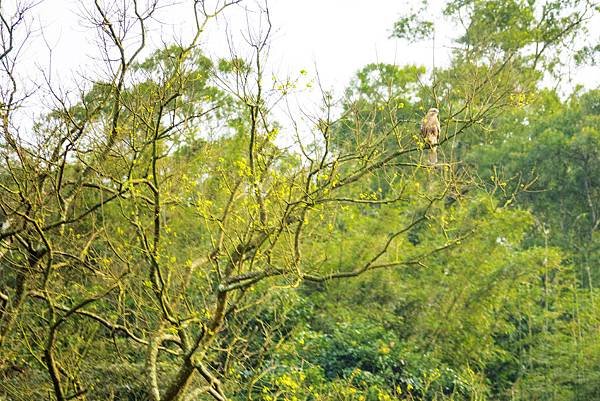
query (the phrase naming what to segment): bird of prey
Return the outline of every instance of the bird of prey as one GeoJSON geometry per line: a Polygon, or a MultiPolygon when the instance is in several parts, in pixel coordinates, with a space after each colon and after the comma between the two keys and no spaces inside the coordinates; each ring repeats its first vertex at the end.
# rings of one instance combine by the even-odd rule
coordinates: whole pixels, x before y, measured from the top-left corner
{"type": "Polygon", "coordinates": [[[423,138],[425,142],[429,147],[429,154],[428,159],[430,164],[437,164],[437,148],[439,140],[440,130],[440,123],[438,118],[439,110],[436,108],[431,108],[423,119],[421,125],[421,133],[423,138]]]}

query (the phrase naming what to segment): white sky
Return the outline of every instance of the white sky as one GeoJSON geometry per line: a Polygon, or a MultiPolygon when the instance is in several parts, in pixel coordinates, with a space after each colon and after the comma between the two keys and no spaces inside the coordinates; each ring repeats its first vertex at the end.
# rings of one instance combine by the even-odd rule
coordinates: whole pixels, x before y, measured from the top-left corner
{"type": "MultiPolygon", "coordinates": [[[[312,72],[317,67],[322,83],[341,92],[355,72],[368,63],[378,61],[402,65],[414,63],[432,67],[432,43],[410,44],[389,37],[393,24],[400,14],[408,9],[407,5],[419,1],[375,0],[371,1],[357,0],[270,0],[269,5],[274,31],[269,62],[277,73],[296,75],[302,68],[312,72]]],[[[89,59],[94,53],[93,32],[82,25],[81,16],[82,4],[92,4],[91,0],[46,0],[35,9],[36,25],[43,25],[45,41],[52,47],[52,66],[56,77],[67,78],[68,73],[86,66],[93,69],[94,61],[89,59]]],[[[226,27],[235,34],[244,29],[245,17],[241,7],[229,10],[227,17],[214,22],[204,38],[207,53],[225,55],[226,45],[224,31],[226,27]]],[[[180,6],[169,8],[169,13],[161,13],[159,18],[164,24],[161,33],[154,31],[154,43],[158,44],[158,35],[167,38],[177,36],[189,37],[191,24],[189,6],[180,6]]],[[[48,68],[48,52],[41,37],[36,37],[26,57],[30,69],[36,61],[44,69],[48,68]]],[[[439,66],[448,60],[449,27],[437,27],[436,62],[439,66]]],[[[441,0],[435,0],[431,4],[442,4],[441,0]]]]}
{"type": "MultiPolygon", "coordinates": [[[[411,10],[411,5],[419,5],[419,0],[398,1],[394,0],[269,0],[274,31],[269,62],[274,73],[280,76],[297,76],[301,69],[308,70],[313,77],[316,66],[324,86],[340,95],[356,71],[370,62],[385,62],[399,65],[418,64],[431,68],[433,51],[432,42],[412,44],[389,37],[394,22],[401,14],[411,10]]],[[[35,19],[34,26],[43,26],[43,37],[39,32],[34,36],[23,57],[24,68],[29,71],[48,70],[49,54],[44,41],[52,48],[52,63],[53,79],[67,84],[71,81],[77,81],[76,71],[88,72],[97,68],[101,64],[91,57],[98,52],[94,42],[94,31],[82,25],[82,4],[92,8],[92,0],[45,0],[34,9],[35,19]]],[[[174,37],[189,38],[191,26],[190,0],[181,0],[179,5],[163,9],[158,15],[161,25],[155,22],[148,51],[154,46],[159,46],[161,37],[168,42],[174,37]]],[[[240,6],[229,10],[227,16],[214,22],[204,37],[204,51],[210,55],[228,55],[224,32],[227,27],[234,35],[244,29],[246,14],[240,6]]],[[[447,21],[436,26],[435,61],[437,66],[447,65],[453,37],[457,32],[447,21]]],[[[600,74],[597,67],[572,71],[573,83],[587,82],[587,88],[600,86],[600,74]]],[[[428,1],[430,10],[442,10],[443,0],[428,1]]],[[[592,37],[598,37],[600,24],[595,24],[592,37]]],[[[255,0],[244,0],[251,7],[256,7],[255,0]]]]}
{"type": "MultiPolygon", "coordinates": [[[[375,1],[353,0],[320,0],[289,1],[281,0],[272,3],[274,21],[280,28],[274,44],[276,57],[282,57],[282,64],[312,68],[316,65],[323,81],[337,89],[343,88],[358,69],[369,63],[377,61],[400,65],[409,64],[421,64],[431,67],[432,57],[432,43],[410,44],[390,37],[393,25],[400,15],[408,2],[384,0],[375,1]]],[[[436,63],[449,60],[448,49],[440,46],[442,41],[438,40],[436,55],[436,63]]],[[[441,0],[430,2],[441,4],[441,0]]],[[[437,27],[441,30],[445,27],[437,27]]]]}

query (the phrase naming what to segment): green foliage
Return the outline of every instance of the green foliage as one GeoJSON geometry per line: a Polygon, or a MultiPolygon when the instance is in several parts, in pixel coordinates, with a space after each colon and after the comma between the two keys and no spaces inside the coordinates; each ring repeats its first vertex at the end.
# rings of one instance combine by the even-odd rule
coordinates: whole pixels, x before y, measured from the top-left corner
{"type": "Polygon", "coordinates": [[[415,42],[429,38],[432,34],[434,29],[434,23],[420,18],[416,13],[408,16],[404,16],[400,18],[394,23],[392,36],[399,38],[408,40],[410,42],[415,42]]]}
{"type": "MultiPolygon", "coordinates": [[[[12,400],[84,398],[88,400],[197,399],[237,400],[474,401],[592,400],[600,398],[600,358],[598,285],[600,260],[600,90],[577,89],[566,99],[539,84],[561,61],[556,54],[582,32],[590,4],[572,0],[531,1],[452,0],[444,8],[446,16],[463,18],[466,25],[450,66],[428,73],[424,67],[372,63],[359,70],[338,104],[324,93],[324,114],[311,120],[315,141],[279,145],[280,122],[270,120],[271,102],[262,87],[260,57],[211,60],[194,46],[170,45],[126,66],[127,76],[95,81],[74,105],[64,103],[35,122],[32,144],[17,142],[4,127],[0,171],[0,218],[13,220],[0,226],[0,397],[12,400]],[[427,108],[441,109],[440,165],[424,165],[419,125],[427,108]]],[[[416,14],[398,19],[392,35],[414,41],[430,37],[434,25],[416,14]]],[[[276,97],[288,94],[274,77],[276,97]]]]}

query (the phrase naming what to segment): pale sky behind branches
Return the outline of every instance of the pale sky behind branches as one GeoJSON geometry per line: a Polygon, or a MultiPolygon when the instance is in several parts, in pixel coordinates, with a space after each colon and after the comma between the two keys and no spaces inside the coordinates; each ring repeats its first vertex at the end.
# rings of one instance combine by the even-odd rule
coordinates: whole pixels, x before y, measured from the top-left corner
{"type": "MultiPolygon", "coordinates": [[[[394,22],[402,15],[421,5],[419,0],[400,1],[396,0],[272,0],[268,2],[273,29],[268,64],[270,74],[282,79],[288,77],[306,82],[316,77],[316,70],[324,88],[339,96],[357,71],[368,63],[382,62],[400,65],[413,64],[422,65],[431,71],[434,53],[436,67],[447,66],[450,60],[451,45],[460,32],[448,19],[436,25],[435,52],[432,41],[410,43],[390,37],[394,22]],[[300,76],[301,69],[309,72],[305,77],[300,76]]],[[[93,0],[44,0],[33,9],[31,27],[35,30],[21,58],[24,83],[39,79],[40,74],[52,71],[52,83],[68,89],[75,82],[81,82],[81,76],[95,76],[104,63],[97,59],[99,52],[95,42],[96,34],[83,19],[85,7],[93,8],[93,0]]],[[[245,9],[256,10],[259,3],[254,0],[246,0],[239,6],[233,7],[217,20],[212,22],[202,40],[202,50],[209,56],[224,57],[230,55],[225,32],[233,36],[233,43],[240,44],[240,34],[245,31],[249,18],[251,26],[254,13],[245,9]]],[[[156,20],[149,22],[151,33],[145,55],[175,38],[190,39],[192,30],[191,1],[181,0],[158,11],[156,20]]],[[[600,86],[600,72],[598,67],[568,69],[561,87],[566,93],[577,84],[585,83],[586,89],[600,86]]],[[[440,19],[444,0],[428,1],[428,9],[432,10],[430,17],[440,19]]],[[[600,37],[600,23],[593,23],[590,38],[600,37]]],[[[301,94],[317,103],[316,92],[301,94]]],[[[34,113],[39,108],[30,101],[29,113],[34,113]]]]}
{"type": "MultiPolygon", "coordinates": [[[[357,70],[371,62],[383,62],[401,65],[417,63],[431,69],[433,52],[431,42],[411,44],[390,37],[393,24],[402,13],[411,9],[411,4],[417,5],[420,1],[376,0],[368,2],[361,0],[272,0],[268,2],[273,26],[271,51],[269,63],[280,74],[295,74],[302,69],[313,71],[316,67],[324,85],[342,91],[357,70]]],[[[63,74],[90,63],[89,57],[96,54],[97,50],[92,43],[94,33],[82,25],[82,4],[92,7],[92,0],[46,0],[34,9],[37,25],[43,25],[45,39],[53,49],[53,69],[63,74]]],[[[250,9],[256,9],[256,2],[250,0],[228,10],[224,15],[210,25],[203,41],[204,52],[225,56],[228,52],[224,33],[226,29],[235,34],[245,30],[246,17],[243,5],[247,4],[250,9]]],[[[158,12],[158,20],[163,23],[160,35],[167,41],[174,36],[190,37],[192,25],[190,1],[183,0],[158,12]]],[[[453,28],[448,24],[436,26],[436,64],[442,66],[448,64],[453,28]]],[[[47,68],[48,55],[42,40],[34,37],[32,47],[42,68],[47,68]]],[[[443,0],[430,1],[432,9],[441,10],[443,0]]],[[[156,30],[152,38],[155,46],[160,45],[156,30]]],[[[155,22],[150,22],[155,30],[159,25],[155,22]]]]}

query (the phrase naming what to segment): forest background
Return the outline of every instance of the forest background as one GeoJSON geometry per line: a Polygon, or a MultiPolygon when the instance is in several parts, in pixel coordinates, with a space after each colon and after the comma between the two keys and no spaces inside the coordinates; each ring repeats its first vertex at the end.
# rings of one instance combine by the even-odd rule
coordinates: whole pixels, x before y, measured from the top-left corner
{"type": "Polygon", "coordinates": [[[361,67],[339,97],[311,69],[275,76],[269,57],[274,18],[266,3],[198,0],[180,3],[145,0],[106,1],[80,2],[82,24],[96,39],[85,49],[93,62],[68,80],[54,74],[50,63],[31,76],[21,62],[33,42],[45,39],[32,23],[36,2],[0,2],[0,400],[107,400],[591,400],[600,399],[600,315],[597,284],[600,277],[600,88],[564,85],[566,73],[575,65],[596,67],[600,45],[589,29],[598,20],[599,4],[585,0],[450,0],[433,22],[426,6],[402,10],[389,32],[408,43],[432,40],[437,25],[454,23],[459,31],[446,64],[437,67],[376,62],[361,67]],[[427,164],[428,147],[419,134],[420,121],[429,107],[439,108],[442,129],[437,166],[427,164]],[[208,54],[202,46],[214,23],[224,24],[232,10],[243,11],[245,23],[228,26],[225,55],[208,54]],[[169,7],[188,7],[189,30],[162,42],[153,41],[169,14],[169,7]],[[320,95],[301,102],[308,92],[320,95]]]}

